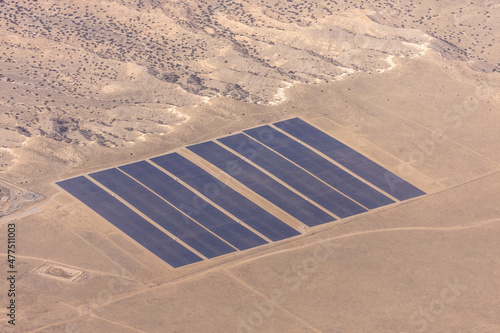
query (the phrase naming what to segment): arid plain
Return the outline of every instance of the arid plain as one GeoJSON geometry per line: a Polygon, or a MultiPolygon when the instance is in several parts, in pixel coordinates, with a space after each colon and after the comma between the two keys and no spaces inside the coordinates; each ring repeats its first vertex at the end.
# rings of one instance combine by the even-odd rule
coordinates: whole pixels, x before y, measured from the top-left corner
{"type": "MultiPolygon", "coordinates": [[[[6,259],[7,224],[16,223],[17,307],[16,327],[7,324],[7,298],[1,297],[1,330],[7,332],[493,332],[500,332],[500,96],[498,27],[500,8],[494,1],[266,1],[75,1],[1,2],[0,154],[1,222],[0,255],[6,259]],[[184,146],[296,116],[308,121],[428,193],[424,196],[317,227],[305,228],[299,237],[175,269],[163,262],[56,185],[55,181],[180,150],[184,146]]],[[[1,294],[8,290],[8,280],[0,279],[1,294]]],[[[277,209],[274,213],[287,220],[287,215],[277,209]]],[[[286,223],[299,227],[292,218],[286,223]]]]}

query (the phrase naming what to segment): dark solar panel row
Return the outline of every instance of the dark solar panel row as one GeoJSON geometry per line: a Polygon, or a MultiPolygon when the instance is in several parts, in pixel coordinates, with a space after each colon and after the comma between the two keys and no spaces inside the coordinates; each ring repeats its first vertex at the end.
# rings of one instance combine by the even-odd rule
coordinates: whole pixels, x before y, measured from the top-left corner
{"type": "Polygon", "coordinates": [[[299,118],[292,119],[275,123],[274,125],[326,155],[353,172],[399,200],[405,200],[426,194],[424,192],[372,161],[356,151],[299,118]]]}
{"type": "Polygon", "coordinates": [[[268,125],[244,131],[247,134],[269,147],[319,178],[330,185],[367,208],[372,209],[393,203],[394,201],[363,182],[308,148],[268,125]]]}
{"type": "Polygon", "coordinates": [[[256,234],[235,221],[212,205],[201,198],[162,171],[145,161],[139,162],[119,167],[122,170],[150,189],[209,230],[237,248],[243,250],[268,243],[256,234]]]}
{"type": "Polygon", "coordinates": [[[223,138],[217,140],[237,152],[283,181],[320,205],[338,216],[343,218],[368,211],[366,209],[341,194],[302,169],[264,146],[251,138],[243,134],[237,134],[223,138]]]}
{"type": "Polygon", "coordinates": [[[161,157],[153,158],[152,161],[171,173],[205,196],[225,210],[239,219],[255,230],[273,241],[277,241],[299,235],[299,232],[266,211],[236,191],[212,176],[206,171],[177,153],[172,153],[161,157]]]}
{"type": "Polygon", "coordinates": [[[190,150],[219,168],[264,198],[268,200],[288,213],[293,216],[306,225],[313,226],[336,220],[333,217],[292,191],[252,165],[242,159],[214,142],[205,142],[199,144],[186,147],[190,150]]]}
{"type": "Polygon", "coordinates": [[[85,177],[81,176],[56,183],[100,215],[158,257],[174,267],[178,267],[201,261],[201,258],[174,240],[143,218],[137,214],[128,207],[85,177]]]}
{"type": "MultiPolygon", "coordinates": [[[[227,149],[214,142],[207,142],[187,147],[191,151],[218,167],[231,177],[310,227],[336,220],[328,214],[281,183],[282,182],[341,218],[357,214],[395,202],[394,201],[299,142],[303,141],[359,176],[400,200],[405,200],[425,193],[323,132],[297,118],[274,124],[293,137],[286,135],[270,126],[263,126],[245,131],[241,134],[218,139],[227,149]],[[280,180],[276,180],[245,160],[245,158],[280,180]],[[245,157],[241,158],[229,150],[230,149],[245,157]]],[[[174,175],[229,213],[272,241],[277,241],[299,235],[298,231],[280,220],[197,165],[176,153],[151,159],[156,165],[143,161],[88,175],[119,196],[150,219],[209,259],[239,250],[243,250],[266,244],[267,241],[168,175],[165,170],[174,175]]],[[[63,188],[150,251],[174,267],[180,267],[203,259],[180,244],[114,197],[85,177],[78,177],[57,183],[63,188]]]]}
{"type": "Polygon", "coordinates": [[[117,169],[111,169],[91,174],[90,176],[109,189],[154,221],[190,246],[208,258],[212,258],[235,251],[236,250],[202,227],[185,216],[152,192],[134,180],[117,169]]]}

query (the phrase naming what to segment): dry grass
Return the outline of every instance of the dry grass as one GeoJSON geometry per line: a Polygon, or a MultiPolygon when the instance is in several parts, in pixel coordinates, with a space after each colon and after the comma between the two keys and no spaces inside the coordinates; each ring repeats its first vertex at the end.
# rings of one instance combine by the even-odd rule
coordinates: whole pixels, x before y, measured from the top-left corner
{"type": "MultiPolygon", "coordinates": [[[[43,194],[47,199],[38,209],[1,220],[17,219],[19,288],[19,329],[30,332],[228,332],[392,332],[499,332],[499,225],[500,101],[498,71],[498,6],[492,1],[421,1],[256,1],[169,1],[134,1],[1,2],[0,6],[0,91],[0,177],[21,188],[43,194]],[[423,198],[318,228],[296,240],[174,270],[130,240],[104,220],[53,185],[53,181],[154,156],[191,144],[293,116],[301,116],[429,193],[423,198]],[[71,283],[50,274],[36,274],[35,270],[48,262],[85,273],[71,283]],[[459,286],[454,295],[445,290],[450,283],[459,286]],[[270,106],[276,96],[281,102],[270,106]]],[[[50,271],[57,276],[72,275],[63,269],[50,271]]]]}

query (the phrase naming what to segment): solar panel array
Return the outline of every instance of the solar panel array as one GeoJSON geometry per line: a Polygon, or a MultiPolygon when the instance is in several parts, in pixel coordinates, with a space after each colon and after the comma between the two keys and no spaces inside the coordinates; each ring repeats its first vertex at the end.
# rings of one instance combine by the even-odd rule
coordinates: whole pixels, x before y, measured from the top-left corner
{"type": "Polygon", "coordinates": [[[301,233],[275,211],[280,210],[307,226],[312,227],[355,215],[400,201],[424,195],[422,191],[356,151],[299,118],[288,120],[247,130],[241,133],[186,147],[190,151],[223,172],[227,177],[215,176],[209,171],[185,156],[190,154],[174,153],[58,182],[60,186],[148,250],[175,268],[297,236],[301,233]],[[228,180],[238,183],[240,187],[231,187],[228,180]],[[235,188],[246,188],[242,192],[235,188]]]}

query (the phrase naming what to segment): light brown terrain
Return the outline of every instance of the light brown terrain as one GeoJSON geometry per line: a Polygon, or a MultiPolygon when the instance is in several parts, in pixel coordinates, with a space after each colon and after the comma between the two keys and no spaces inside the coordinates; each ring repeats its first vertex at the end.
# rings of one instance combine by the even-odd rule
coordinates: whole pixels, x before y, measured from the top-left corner
{"type": "MultiPolygon", "coordinates": [[[[278,1],[270,0],[248,1],[41,1],[1,1],[0,14],[0,256],[6,259],[7,223],[16,223],[17,308],[16,327],[6,323],[8,280],[0,278],[1,332],[500,332],[500,112],[499,5],[494,1],[375,1],[278,1]],[[54,184],[58,180],[155,156],[189,145],[296,116],[310,122],[428,193],[415,199],[307,230],[299,237],[174,270],[54,184]]],[[[8,273],[3,259],[2,274],[8,273]]]]}

